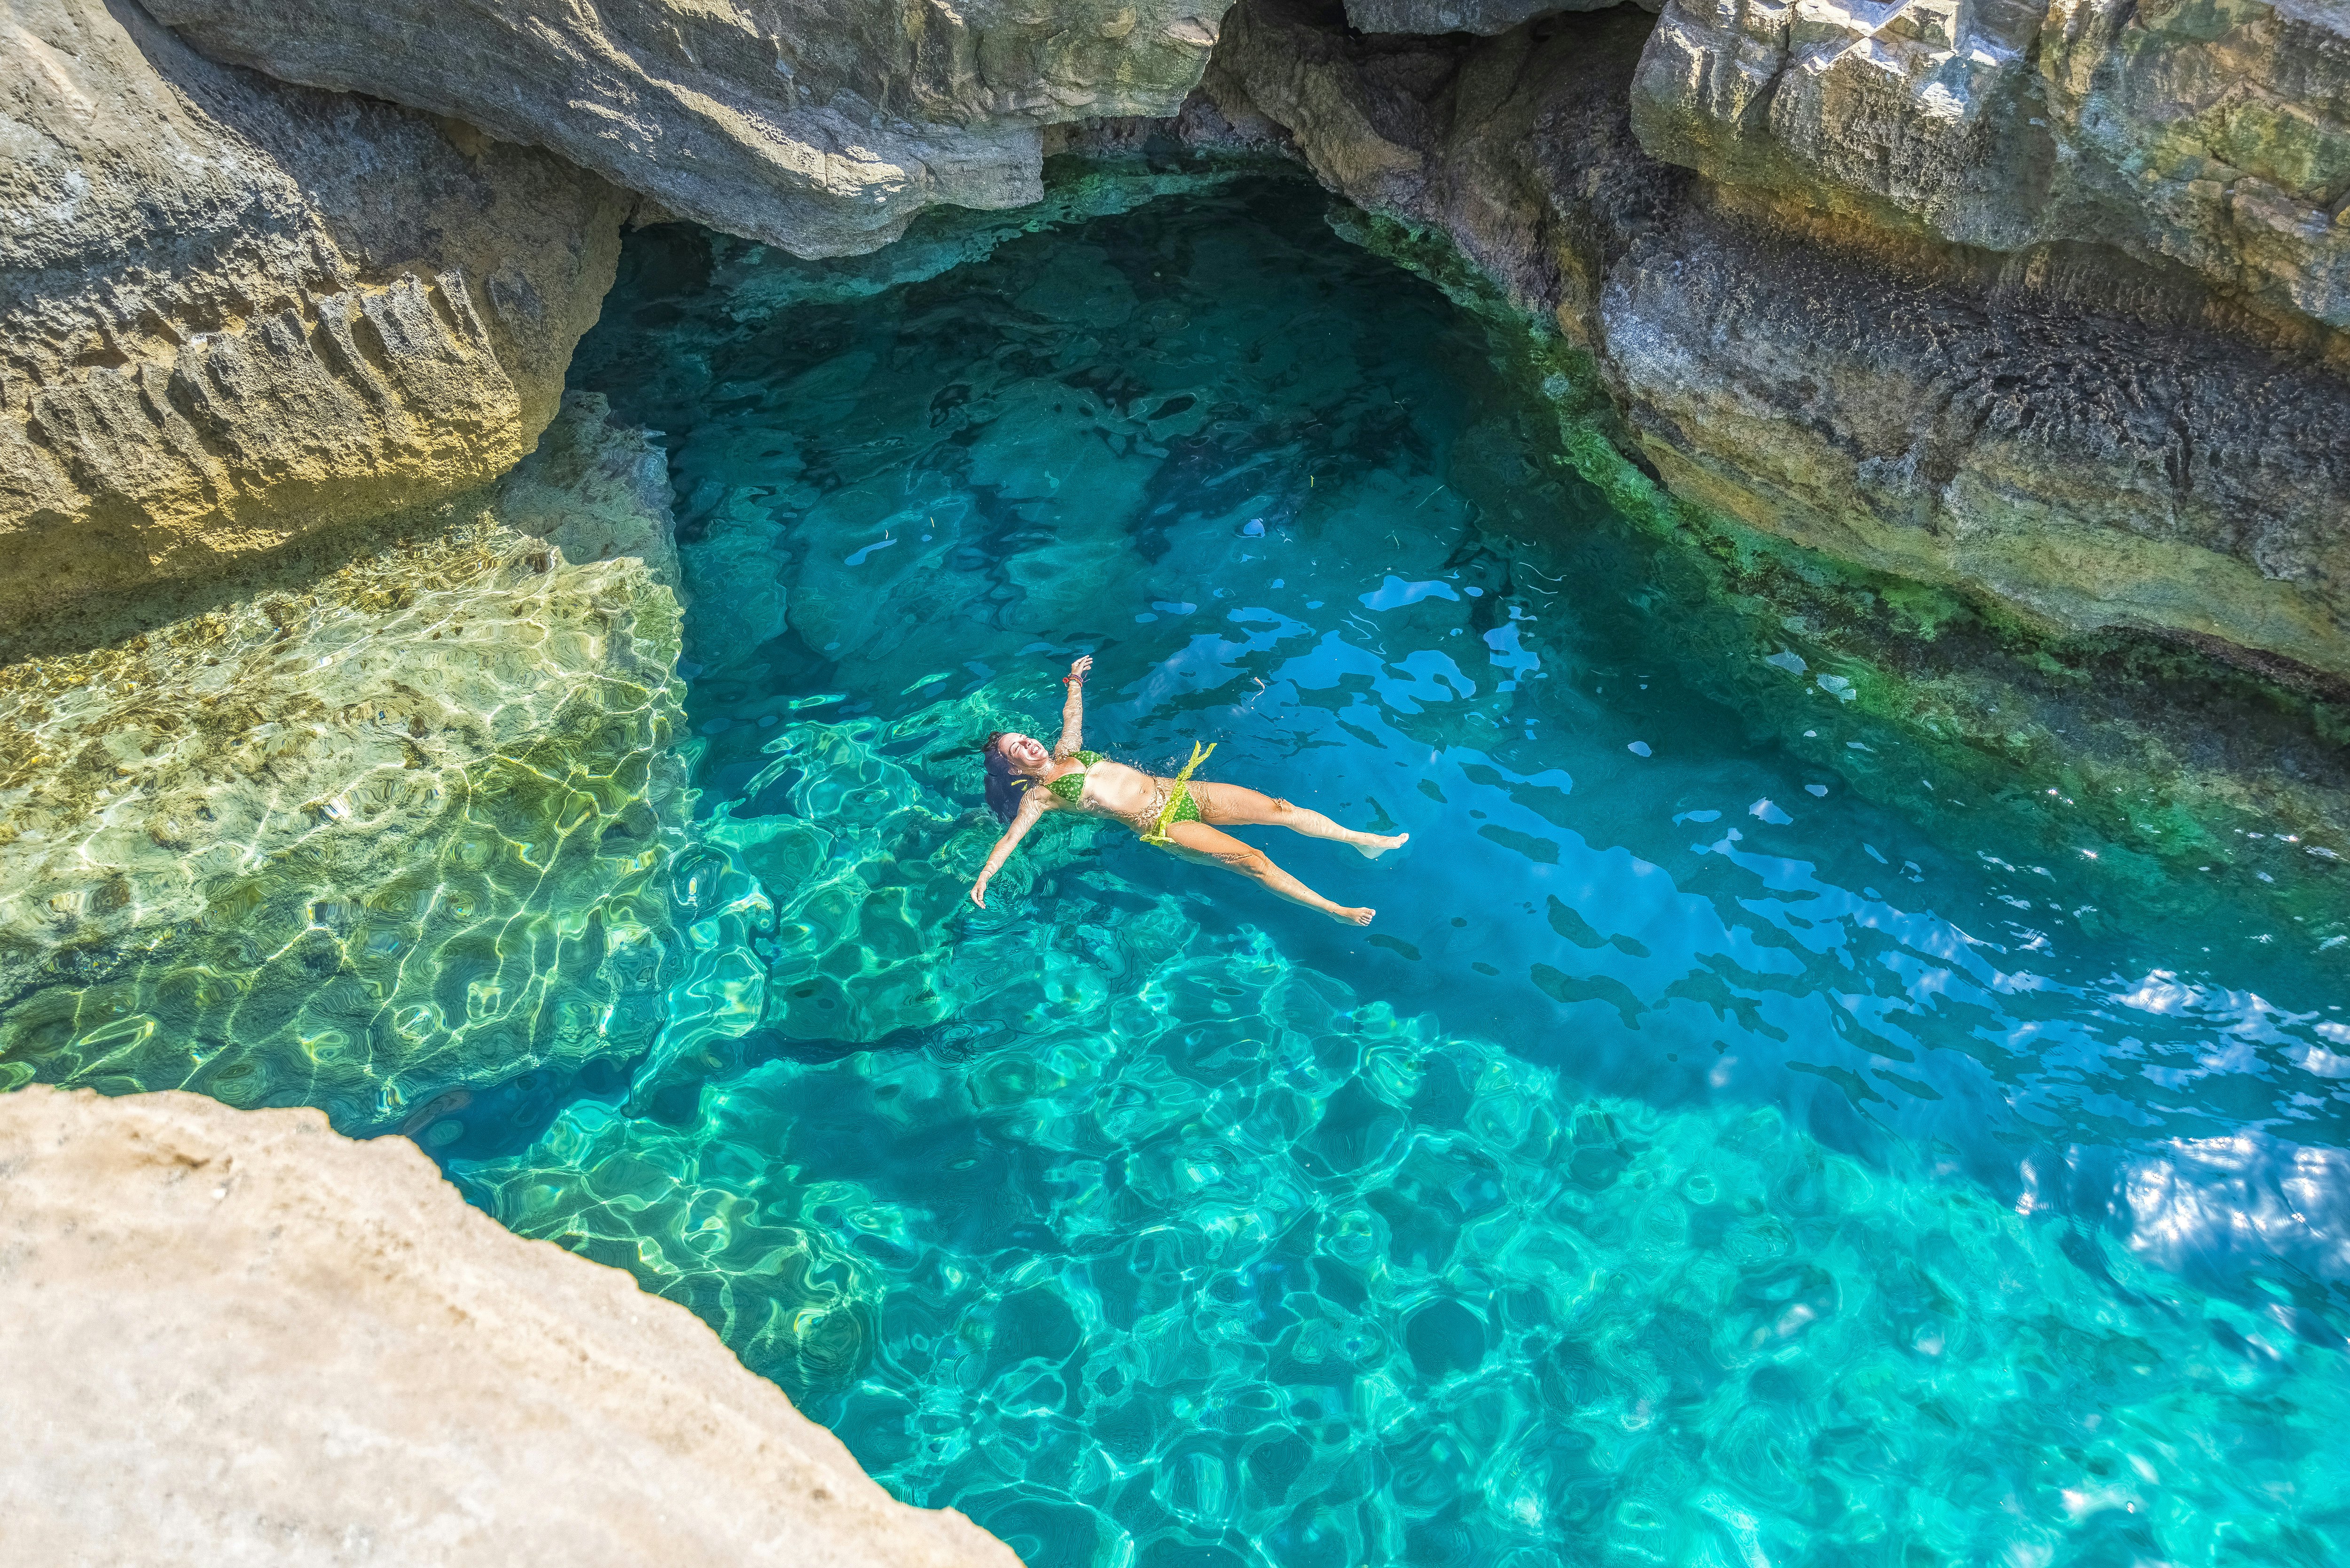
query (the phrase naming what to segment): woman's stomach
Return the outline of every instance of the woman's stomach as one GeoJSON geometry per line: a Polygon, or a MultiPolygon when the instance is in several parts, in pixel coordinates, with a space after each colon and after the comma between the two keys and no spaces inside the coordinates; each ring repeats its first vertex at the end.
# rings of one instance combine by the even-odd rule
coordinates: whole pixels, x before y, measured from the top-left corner
{"type": "Polygon", "coordinates": [[[1099,762],[1088,770],[1082,805],[1092,812],[1128,820],[1156,809],[1156,787],[1153,776],[1123,764],[1099,762]]]}

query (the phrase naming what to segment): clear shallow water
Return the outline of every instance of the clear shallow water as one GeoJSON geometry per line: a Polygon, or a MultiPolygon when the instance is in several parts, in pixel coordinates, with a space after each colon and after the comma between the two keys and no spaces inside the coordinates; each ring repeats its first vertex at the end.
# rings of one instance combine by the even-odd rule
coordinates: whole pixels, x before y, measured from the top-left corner
{"type": "Polygon", "coordinates": [[[2102,840],[2058,783],[1904,816],[1867,804],[1872,769],[1914,769],[1937,800],[1960,787],[1749,619],[1691,596],[1669,550],[1626,525],[1559,461],[1556,416],[1513,370],[1506,337],[1330,231],[1310,188],[1247,182],[1011,241],[945,275],[833,303],[786,263],[756,289],[676,233],[646,235],[574,379],[666,434],[681,510],[702,846],[675,877],[688,951],[667,1034],[629,1088],[550,1107],[489,1095],[426,1133],[477,1200],[523,1233],[556,1238],[691,1304],[905,1498],[962,1508],[1035,1563],[2319,1563],[2345,1546],[2344,1027],[2325,938],[2260,892],[2326,874],[2300,846],[2241,840],[2232,886],[2102,840]],[[1415,840],[1386,863],[1263,830],[1252,836],[1323,892],[1381,909],[1368,933],[1341,929],[1108,829],[1049,824],[974,911],[962,895],[996,831],[978,813],[977,742],[990,728],[1050,724],[1061,668],[1094,652],[1089,744],[1161,769],[1212,739],[1211,772],[1415,840]]]}

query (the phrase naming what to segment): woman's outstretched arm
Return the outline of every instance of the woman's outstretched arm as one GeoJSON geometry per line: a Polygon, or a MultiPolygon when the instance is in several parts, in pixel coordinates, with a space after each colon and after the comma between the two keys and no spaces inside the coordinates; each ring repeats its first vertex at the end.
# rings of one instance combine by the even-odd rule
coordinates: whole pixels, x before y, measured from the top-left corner
{"type": "Polygon", "coordinates": [[[1033,784],[1025,790],[1014,819],[995,844],[983,867],[970,889],[970,898],[978,908],[986,909],[985,893],[988,883],[1008,859],[1020,842],[1047,808],[1050,797],[1041,786],[1033,784]]]}
{"type": "Polygon", "coordinates": [[[1092,663],[1090,655],[1080,658],[1072,664],[1069,676],[1064,680],[1066,691],[1063,713],[1063,731],[1055,749],[1055,759],[1065,759],[1082,747],[1083,684],[1092,663]]]}

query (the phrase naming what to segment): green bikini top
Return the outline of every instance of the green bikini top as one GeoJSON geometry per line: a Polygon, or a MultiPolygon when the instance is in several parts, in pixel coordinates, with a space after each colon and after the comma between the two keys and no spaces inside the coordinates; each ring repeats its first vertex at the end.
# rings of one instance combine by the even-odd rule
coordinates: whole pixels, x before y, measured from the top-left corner
{"type": "Polygon", "coordinates": [[[1073,806],[1082,802],[1086,768],[1102,760],[1102,754],[1092,751],[1080,750],[1072,753],[1073,759],[1083,765],[1079,769],[1062,774],[1048,782],[1046,789],[1073,806]]]}

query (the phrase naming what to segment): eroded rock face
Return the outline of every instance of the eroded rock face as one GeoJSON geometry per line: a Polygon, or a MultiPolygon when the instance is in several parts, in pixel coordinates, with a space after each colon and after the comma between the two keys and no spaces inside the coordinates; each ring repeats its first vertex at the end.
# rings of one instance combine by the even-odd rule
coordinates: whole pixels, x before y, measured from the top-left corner
{"type": "Polygon", "coordinates": [[[1904,0],[1890,5],[1820,0],[1671,0],[1633,83],[1633,121],[1648,151],[1721,181],[1918,228],[1945,240],[2005,252],[2066,239],[2117,245],[2143,259],[2172,261],[2275,312],[2350,327],[2350,14],[2338,6],[2251,0],[1904,0]]]}
{"type": "Polygon", "coordinates": [[[499,486],[403,519],[406,533],[342,562],[316,562],[285,586],[193,613],[87,653],[0,666],[0,727],[17,740],[0,762],[0,1086],[38,1078],[123,1089],[191,1086],[238,1106],[316,1104],[353,1130],[429,1125],[417,1084],[463,1094],[534,1072],[561,1075],[643,1052],[663,1020],[672,937],[668,887],[681,808],[674,670],[680,637],[663,457],[639,431],[611,427],[601,398],[574,396],[535,454],[499,486]]]}
{"type": "Polygon", "coordinates": [[[809,256],[854,254],[886,244],[929,202],[1000,209],[1040,199],[1040,127],[1085,117],[1172,113],[1201,75],[1227,0],[1058,0],[1052,5],[901,6],[863,0],[824,7],[760,0],[689,5],[675,0],[609,0],[556,11],[402,1],[360,6],[309,0],[161,0],[155,13],[213,57],[257,67],[286,80],[367,93],[462,119],[504,139],[550,148],[685,218],[809,256]]]}
{"type": "Polygon", "coordinates": [[[807,1568],[1018,1568],[1012,1552],[959,1514],[895,1503],[774,1385],[749,1373],[686,1307],[642,1293],[624,1272],[509,1232],[463,1199],[411,1143],[343,1139],[313,1110],[235,1111],[192,1094],[109,1098],[35,1088],[0,1097],[0,1351],[12,1369],[0,1386],[0,1414],[24,1439],[0,1477],[12,1555],[25,1562],[224,1564],[418,1560],[453,1564],[772,1563],[807,1568]]]}
{"type": "Polygon", "coordinates": [[[59,599],[213,568],[336,523],[432,502],[495,478],[523,455],[555,412],[568,357],[611,282],[625,196],[544,152],[494,143],[391,105],[288,87],[207,61],[132,5],[78,0],[7,0],[0,34],[0,625],[55,607],[59,599]]]}
{"type": "Polygon", "coordinates": [[[1793,203],[1775,207],[1650,157],[1627,108],[1657,56],[1646,18],[1631,12],[1553,18],[1488,39],[1352,37],[1290,0],[1250,0],[1235,10],[1201,96],[1225,134],[1285,140],[1327,184],[1366,206],[1445,230],[1481,267],[1596,354],[1638,452],[1679,495],[1851,562],[1980,590],[2065,628],[2143,627],[2246,656],[2349,675],[2350,389],[2303,333],[2246,330],[2242,302],[2178,267],[2145,265],[2111,248],[2045,244],[2006,257],[1793,203]]]}
{"type": "Polygon", "coordinates": [[[1610,271],[1597,321],[1599,352],[1641,448],[1676,494],[1837,556],[1922,580],[1974,587],[2066,628],[2130,625],[2350,675],[2350,556],[2342,547],[2350,509],[2350,385],[2207,331],[2160,332],[2020,289],[1919,285],[1786,237],[1700,216],[1636,245],[1610,271]]]}

